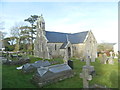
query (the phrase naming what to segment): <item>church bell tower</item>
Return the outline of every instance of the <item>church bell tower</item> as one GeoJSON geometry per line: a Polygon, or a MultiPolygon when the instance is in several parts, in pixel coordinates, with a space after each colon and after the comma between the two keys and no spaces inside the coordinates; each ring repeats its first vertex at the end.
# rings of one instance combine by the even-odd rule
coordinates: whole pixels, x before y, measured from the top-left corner
{"type": "Polygon", "coordinates": [[[38,17],[37,21],[37,25],[36,29],[37,33],[36,38],[34,45],[34,55],[41,58],[45,59],[49,59],[50,58],[49,53],[48,44],[47,43],[48,41],[46,37],[45,28],[45,22],[42,15],[38,17]]]}
{"type": "Polygon", "coordinates": [[[45,21],[42,14],[40,15],[42,16],[38,16],[37,24],[37,28],[38,28],[42,31],[43,31],[44,36],[45,34],[45,21]]]}

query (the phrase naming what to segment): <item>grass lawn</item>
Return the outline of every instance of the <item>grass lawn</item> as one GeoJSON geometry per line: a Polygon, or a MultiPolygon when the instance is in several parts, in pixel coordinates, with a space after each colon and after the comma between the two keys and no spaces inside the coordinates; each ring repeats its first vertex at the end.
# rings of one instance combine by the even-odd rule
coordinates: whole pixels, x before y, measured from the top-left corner
{"type": "MultiPolygon", "coordinates": [[[[91,65],[93,65],[95,67],[96,73],[96,77],[95,75],[91,81],[90,80],[90,85],[97,84],[108,87],[109,88],[118,88],[118,64],[117,59],[114,60],[115,64],[114,65],[104,64],[100,64],[99,60],[97,59],[96,58],[96,62],[92,62],[91,65]]],[[[30,81],[30,79],[34,73],[28,74],[24,74],[19,70],[16,69],[17,66],[11,66],[3,65],[2,68],[2,87],[5,88],[37,88],[37,86],[33,85],[30,81]]],[[[85,65],[85,62],[81,62],[80,60],[74,59],[73,58],[74,66],[74,71],[76,74],[74,77],[52,84],[49,85],[44,87],[45,88],[83,88],[82,81],[82,80],[79,75],[82,69],[82,66],[85,65]]],[[[39,58],[35,59],[37,58],[30,57],[32,60],[33,63],[34,61],[39,60],[39,58]]],[[[60,59],[55,59],[57,60],[61,62],[63,61],[60,59]]]]}

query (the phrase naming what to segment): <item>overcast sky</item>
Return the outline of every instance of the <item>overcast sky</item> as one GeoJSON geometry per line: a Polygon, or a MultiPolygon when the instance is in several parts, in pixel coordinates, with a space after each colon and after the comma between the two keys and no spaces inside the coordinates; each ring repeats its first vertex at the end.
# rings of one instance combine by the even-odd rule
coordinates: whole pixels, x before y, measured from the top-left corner
{"type": "MultiPolygon", "coordinates": [[[[2,17],[2,21],[6,22],[5,23],[5,29],[4,31],[8,33],[9,36],[10,28],[16,24],[14,23],[24,22],[24,19],[28,18],[31,15],[39,15],[43,14],[46,24],[46,30],[49,31],[64,32],[71,33],[75,33],[85,31],[92,30],[92,31],[98,42],[98,43],[103,42],[109,42],[113,43],[118,41],[118,3],[116,2],[1,2],[0,5],[0,17],[2,17]]],[[[15,0],[11,0],[13,1],[15,0]]]]}

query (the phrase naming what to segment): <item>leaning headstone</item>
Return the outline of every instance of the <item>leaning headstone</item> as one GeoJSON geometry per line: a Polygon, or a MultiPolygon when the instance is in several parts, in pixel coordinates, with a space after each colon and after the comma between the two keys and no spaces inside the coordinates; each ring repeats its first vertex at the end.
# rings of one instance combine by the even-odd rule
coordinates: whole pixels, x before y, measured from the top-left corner
{"type": "Polygon", "coordinates": [[[83,68],[82,71],[82,73],[80,73],[80,78],[83,78],[83,88],[89,88],[89,81],[92,80],[92,76],[90,75],[89,74],[89,70],[85,68],[83,68]]]}
{"type": "Polygon", "coordinates": [[[35,75],[33,75],[32,81],[33,83],[38,85],[39,87],[43,87],[44,85],[48,85],[48,84],[60,81],[65,79],[68,78],[72,77],[74,74],[71,68],[66,64],[57,64],[59,65],[54,65],[46,67],[37,68],[37,71],[35,75]]]}

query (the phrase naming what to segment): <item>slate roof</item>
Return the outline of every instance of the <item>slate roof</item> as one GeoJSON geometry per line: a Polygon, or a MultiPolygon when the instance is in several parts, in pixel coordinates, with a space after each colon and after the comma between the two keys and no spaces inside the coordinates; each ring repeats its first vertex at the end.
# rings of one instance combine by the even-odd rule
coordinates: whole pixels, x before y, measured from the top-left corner
{"type": "Polygon", "coordinates": [[[68,39],[70,42],[70,43],[74,44],[83,43],[85,39],[88,32],[88,31],[81,32],[72,34],[68,33],[54,32],[46,31],[46,38],[47,38],[49,43],[62,43],[67,42],[67,36],[68,34],[68,39]]]}

